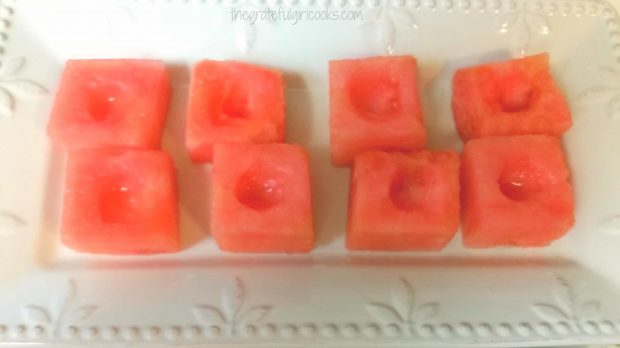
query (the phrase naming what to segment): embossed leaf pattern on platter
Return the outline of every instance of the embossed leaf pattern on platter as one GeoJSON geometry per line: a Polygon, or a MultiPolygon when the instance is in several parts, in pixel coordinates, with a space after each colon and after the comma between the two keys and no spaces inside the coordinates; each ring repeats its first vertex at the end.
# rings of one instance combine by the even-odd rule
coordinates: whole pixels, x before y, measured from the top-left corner
{"type": "Polygon", "coordinates": [[[556,322],[563,321],[568,323],[576,329],[581,329],[584,322],[588,320],[597,319],[600,315],[600,311],[601,305],[599,301],[590,301],[580,302],[576,297],[573,287],[565,278],[557,277],[553,285],[552,296],[553,294],[553,302],[545,303],[535,303],[531,305],[531,309],[537,316],[546,321],[551,322],[556,322]]]}
{"type": "Polygon", "coordinates": [[[398,27],[413,29],[418,29],[413,13],[408,9],[401,7],[396,7],[387,0],[385,4],[369,12],[368,20],[361,26],[371,26],[375,28],[378,42],[384,53],[390,55],[395,53],[396,29],[398,27]]]}
{"type": "Polygon", "coordinates": [[[97,310],[98,306],[89,304],[83,305],[77,303],[78,292],[77,283],[71,278],[60,292],[59,290],[52,299],[49,306],[33,305],[26,305],[21,308],[21,316],[23,321],[30,325],[38,325],[46,327],[51,327],[54,335],[58,335],[62,328],[72,324],[76,324],[90,318],[97,310]]]}
{"type": "MultiPolygon", "coordinates": [[[[253,49],[256,43],[258,34],[258,24],[265,22],[271,25],[276,25],[277,21],[270,16],[258,18],[258,16],[255,21],[249,20],[232,19],[232,14],[229,13],[230,19],[233,23],[235,36],[236,47],[244,54],[249,54],[253,49]]],[[[251,11],[255,13],[268,13],[270,9],[269,6],[263,5],[258,5],[251,0],[247,0],[244,5],[240,9],[243,11],[251,11]]]]}
{"type": "Polygon", "coordinates": [[[616,120],[620,118],[620,72],[614,68],[602,66],[598,68],[598,74],[602,82],[601,84],[588,87],[584,89],[575,96],[574,101],[579,102],[597,103],[606,102],[607,104],[607,112],[608,118],[616,120]]]}
{"type": "Polygon", "coordinates": [[[256,29],[255,25],[247,21],[243,21],[240,23],[235,25],[235,41],[237,46],[240,51],[247,54],[251,51],[254,45],[256,37],[256,29]]]}
{"type": "Polygon", "coordinates": [[[0,211],[0,235],[9,235],[13,233],[18,229],[26,225],[26,222],[16,215],[12,213],[5,211],[0,211]]]}
{"type": "Polygon", "coordinates": [[[15,110],[17,97],[34,97],[43,95],[48,93],[47,89],[37,82],[29,79],[23,78],[17,76],[24,68],[26,61],[24,57],[7,58],[0,63],[0,116],[8,117],[12,117],[15,110]]]}
{"type": "MultiPolygon", "coordinates": [[[[246,306],[247,293],[245,285],[240,278],[235,278],[230,286],[223,288],[219,306],[210,304],[200,304],[193,307],[192,312],[197,321],[203,324],[224,324],[233,335],[239,327],[264,321],[272,313],[273,307],[266,305],[246,306]]],[[[390,299],[386,302],[368,302],[365,308],[369,315],[384,324],[399,323],[408,325],[412,331],[419,325],[431,320],[439,314],[439,302],[429,302],[417,305],[415,290],[407,279],[401,278],[391,289],[390,299]]],[[[77,304],[78,288],[76,282],[71,278],[63,290],[59,292],[49,306],[34,304],[20,307],[20,315],[25,324],[51,326],[56,334],[63,327],[89,319],[96,313],[98,306],[77,304]]],[[[601,310],[601,302],[592,300],[580,302],[576,296],[573,287],[566,279],[558,277],[554,284],[552,301],[533,303],[530,308],[539,318],[551,322],[565,321],[580,328],[584,321],[599,318],[601,310]]],[[[48,93],[44,86],[35,81],[18,77],[27,61],[22,57],[3,60],[0,64],[0,116],[11,116],[15,110],[17,98],[42,95],[48,93]]],[[[527,53],[533,35],[540,34],[547,35],[550,31],[547,19],[542,15],[523,9],[500,16],[499,32],[503,34],[512,34],[515,52],[522,56],[527,53]]],[[[376,30],[378,43],[388,55],[394,53],[398,27],[417,29],[415,17],[409,10],[386,5],[377,9],[370,23],[376,30]]],[[[609,78],[607,83],[584,89],[577,97],[577,101],[599,102],[607,101],[610,118],[617,118],[620,113],[620,74],[613,68],[601,67],[601,74],[609,78]]],[[[250,53],[255,44],[257,35],[256,23],[245,21],[233,22],[235,46],[243,53],[250,53]]],[[[13,230],[26,224],[20,217],[8,212],[0,211],[0,235],[6,230],[13,230]]],[[[620,231],[620,216],[612,216],[601,225],[604,230],[620,231]]]]}
{"type": "Polygon", "coordinates": [[[136,37],[140,30],[140,24],[138,20],[139,19],[136,15],[133,9],[122,3],[114,3],[110,3],[111,8],[105,11],[106,14],[104,18],[108,28],[108,32],[113,39],[121,37],[136,37]]]}
{"type": "Polygon", "coordinates": [[[245,285],[240,278],[235,277],[233,282],[227,286],[223,287],[221,297],[221,307],[209,304],[201,304],[195,305],[192,309],[193,315],[198,322],[205,325],[224,324],[229,335],[234,335],[239,328],[245,325],[256,324],[264,320],[271,312],[274,307],[267,305],[261,305],[251,306],[246,309],[244,305],[246,298],[246,290],[245,285]]]}
{"type": "Polygon", "coordinates": [[[531,11],[527,8],[527,2],[523,2],[515,11],[504,14],[499,17],[497,28],[500,34],[506,34],[511,36],[511,48],[515,56],[520,57],[525,56],[528,52],[533,35],[548,35],[551,31],[547,18],[542,14],[531,11]]]}
{"type": "MultiPolygon", "coordinates": [[[[277,25],[277,20],[269,14],[270,6],[258,4],[256,1],[248,0],[241,4],[235,5],[234,9],[236,12],[231,11],[234,8],[227,8],[220,11],[212,11],[214,16],[212,21],[217,30],[232,33],[234,44],[237,50],[244,54],[250,54],[255,46],[259,32],[258,28],[263,22],[272,25],[277,25]],[[248,13],[254,13],[255,17],[242,19],[241,14],[244,10],[248,13]]],[[[226,39],[226,44],[230,41],[226,39]]]]}
{"type": "Polygon", "coordinates": [[[435,302],[428,302],[417,306],[416,301],[415,292],[410,282],[404,278],[400,278],[398,282],[391,290],[391,303],[379,302],[371,302],[366,305],[366,311],[374,318],[383,324],[407,324],[413,333],[416,327],[432,319],[437,316],[439,309],[439,303],[435,302]]]}

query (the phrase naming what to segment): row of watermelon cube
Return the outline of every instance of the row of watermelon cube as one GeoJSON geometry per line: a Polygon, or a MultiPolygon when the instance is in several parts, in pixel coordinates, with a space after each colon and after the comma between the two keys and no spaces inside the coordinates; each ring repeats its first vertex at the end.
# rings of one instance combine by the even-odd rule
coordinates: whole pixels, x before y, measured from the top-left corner
{"type": "MultiPolygon", "coordinates": [[[[70,148],[93,147],[99,150],[74,150],[70,155],[63,219],[63,242],[75,249],[94,252],[131,253],[172,251],[179,249],[173,162],[163,153],[135,148],[158,149],[170,91],[164,66],[160,62],[131,60],[68,61],[64,72],[48,130],[56,141],[70,148]],[[137,176],[128,174],[141,166],[132,163],[144,164],[137,176]]],[[[332,162],[345,165],[357,157],[353,175],[349,215],[348,246],[353,249],[439,249],[455,234],[459,220],[458,155],[426,152],[410,155],[372,153],[356,156],[369,150],[392,150],[409,151],[424,146],[426,135],[417,94],[414,57],[382,57],[331,62],[330,83],[332,162]],[[370,171],[373,161],[383,158],[385,165],[370,171]],[[374,175],[384,176],[358,185],[374,175]]],[[[221,248],[236,251],[310,251],[313,238],[307,156],[299,147],[284,144],[250,145],[254,143],[283,141],[284,135],[284,98],[282,78],[279,72],[242,63],[203,61],[193,71],[185,142],[194,161],[212,161],[214,144],[230,142],[242,144],[222,145],[214,165],[212,231],[221,248]]],[[[570,186],[555,185],[562,195],[556,195],[556,201],[541,201],[533,188],[567,182],[560,169],[566,168],[559,145],[528,146],[528,141],[538,145],[555,141],[526,138],[501,141],[506,144],[525,142],[500,156],[519,154],[519,160],[496,159],[496,166],[512,167],[495,174],[495,181],[477,183],[481,175],[467,176],[466,158],[480,159],[467,143],[463,171],[466,204],[469,200],[476,209],[465,209],[465,242],[471,246],[516,245],[543,245],[558,236],[556,224],[565,232],[572,209],[570,186]],[[488,231],[473,239],[468,236],[468,221],[479,221],[481,216],[507,220],[502,226],[486,221],[488,231]],[[562,160],[543,168],[532,159],[547,146],[556,149],[547,153],[562,160]],[[510,199],[502,211],[495,202],[477,199],[492,191],[493,186],[500,187],[501,197],[510,199]],[[525,212],[541,210],[548,214],[535,220],[525,212]],[[556,179],[543,182],[540,177],[557,175],[556,179]],[[566,202],[570,209],[553,209],[566,202]],[[527,215],[531,224],[518,223],[527,215]]],[[[519,134],[519,129],[554,134],[570,127],[570,114],[554,113],[565,120],[563,128],[542,129],[553,121],[534,121],[547,113],[544,105],[558,106],[562,98],[547,69],[528,69],[529,65],[547,63],[546,55],[465,70],[456,74],[453,103],[457,124],[473,124],[474,130],[458,129],[466,139],[481,134],[519,134]],[[501,112],[515,116],[511,122],[532,119],[529,126],[510,127],[470,120],[473,116],[492,120],[496,105],[478,109],[458,104],[458,82],[461,75],[474,75],[461,80],[474,105],[497,102],[501,112]],[[491,100],[483,93],[472,93],[481,82],[500,80],[494,91],[501,98],[491,100]]],[[[490,168],[485,158],[472,167],[490,168]]]]}
{"type": "MultiPolygon", "coordinates": [[[[48,130],[52,137],[67,147],[126,146],[149,148],[159,147],[170,95],[169,79],[163,63],[155,61],[133,60],[72,60],[66,64],[48,130]]],[[[416,82],[416,60],[409,56],[334,61],[330,62],[330,90],[332,158],[334,165],[350,164],[357,153],[372,149],[404,151],[423,148],[427,142],[416,82]]],[[[559,136],[571,127],[571,118],[566,101],[550,74],[547,55],[542,55],[459,70],[455,75],[453,86],[453,107],[457,129],[464,140],[491,135],[546,134],[559,136]]],[[[278,71],[236,62],[203,61],[196,66],[193,73],[186,132],[186,143],[193,159],[198,162],[211,160],[213,144],[224,142],[282,142],[284,138],[285,110],[283,78],[278,71]]]]}
{"type": "MultiPolygon", "coordinates": [[[[66,64],[48,129],[51,136],[61,144],[70,148],[114,146],[127,146],[145,148],[159,148],[170,96],[169,79],[163,62],[140,60],[71,60],[66,64]]],[[[336,165],[350,165],[357,154],[367,150],[406,151],[425,148],[427,136],[420,104],[416,74],[416,60],[409,56],[330,61],[330,135],[332,162],[336,165]]],[[[547,54],[458,70],[454,77],[452,104],[456,126],[463,140],[494,135],[545,134],[560,136],[571,127],[571,118],[566,101],[550,73],[547,54]]],[[[186,128],[186,145],[194,162],[211,162],[214,143],[241,142],[263,143],[284,141],[285,115],[284,83],[281,73],[275,70],[236,62],[206,61],[198,63],[193,70],[186,128]]]]}
{"type": "MultiPolygon", "coordinates": [[[[374,57],[365,59],[330,61],[330,118],[332,162],[336,165],[350,165],[357,154],[370,150],[407,151],[422,149],[426,146],[427,138],[417,84],[417,63],[415,58],[410,56],[394,57],[374,57]]],[[[455,124],[463,141],[486,136],[541,134],[560,136],[570,128],[572,123],[568,106],[561,91],[555,82],[549,70],[548,54],[540,54],[523,58],[460,69],[454,74],[452,104],[455,124]]]]}
{"type": "MultiPolygon", "coordinates": [[[[69,151],[61,233],[62,242],[72,249],[85,252],[115,254],[147,254],[179,251],[178,210],[174,163],[164,151],[129,148],[104,147],[92,149],[84,148],[69,151]]],[[[296,145],[277,143],[263,144],[229,143],[215,146],[212,187],[211,224],[213,235],[221,249],[231,251],[274,252],[306,252],[312,249],[314,243],[308,158],[304,150],[296,145]]]]}
{"type": "MultiPolygon", "coordinates": [[[[440,250],[456,235],[460,220],[459,187],[462,187],[464,245],[472,247],[489,247],[501,245],[542,246],[563,235],[573,223],[572,191],[560,142],[556,137],[540,135],[477,138],[466,143],[459,171],[459,155],[450,151],[419,151],[408,153],[369,151],[356,157],[351,182],[347,236],[347,248],[354,250],[440,250]]],[[[163,151],[107,148],[103,149],[81,149],[70,152],[64,205],[62,241],[72,249],[89,252],[129,254],[179,251],[177,223],[177,197],[172,160],[163,151]]],[[[313,248],[312,206],[308,159],[304,150],[297,145],[232,143],[216,145],[214,155],[211,224],[213,235],[222,250],[240,252],[307,252],[313,248]]]]}
{"type": "MultiPolygon", "coordinates": [[[[88,148],[113,146],[152,149],[160,148],[161,138],[166,119],[171,92],[169,78],[163,61],[120,59],[116,60],[69,60],[64,68],[48,128],[48,134],[60,145],[67,148],[88,148]]],[[[284,141],[285,113],[284,83],[281,73],[276,70],[238,62],[224,62],[205,60],[197,64],[193,69],[186,127],[186,144],[191,157],[196,162],[211,162],[214,144],[225,142],[240,142],[263,143],[284,141]]]]}
{"type": "Polygon", "coordinates": [[[544,246],[565,234],[574,222],[572,186],[568,180],[569,174],[559,138],[545,135],[520,135],[486,137],[468,141],[461,156],[451,151],[433,151],[421,150],[407,153],[376,151],[367,151],[355,157],[350,190],[347,236],[347,248],[357,250],[441,250],[455,236],[462,218],[463,244],[469,247],[522,246],[527,247],[544,246]]]}

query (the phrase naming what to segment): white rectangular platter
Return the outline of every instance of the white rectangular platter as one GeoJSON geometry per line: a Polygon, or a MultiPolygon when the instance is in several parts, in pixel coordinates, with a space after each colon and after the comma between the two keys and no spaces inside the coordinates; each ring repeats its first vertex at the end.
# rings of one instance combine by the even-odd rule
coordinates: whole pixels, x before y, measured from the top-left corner
{"type": "Polygon", "coordinates": [[[607,343],[620,342],[620,20],[614,3],[599,0],[97,0],[3,0],[0,11],[0,347],[26,341],[52,345],[86,343],[264,346],[318,345],[338,347],[385,346],[532,346],[554,344],[607,343]],[[423,105],[432,148],[462,148],[453,126],[450,104],[452,74],[459,67],[540,52],[550,52],[552,71],[570,102],[575,126],[563,137],[576,193],[576,225],[565,237],[543,249],[500,248],[485,250],[464,249],[458,236],[442,253],[352,253],[343,248],[349,171],[329,164],[327,62],[332,59],[391,54],[413,54],[418,58],[423,105]],[[163,147],[175,157],[179,182],[183,252],[162,256],[110,257],[75,253],[60,245],[58,225],[62,202],[64,154],[52,146],[44,131],[63,63],[69,58],[110,58],[115,57],[157,58],[169,63],[174,91],[163,147]],[[308,255],[239,255],[220,252],[208,233],[209,166],[191,164],[182,141],[190,66],[203,58],[241,60],[275,67],[285,72],[287,105],[287,141],[304,145],[310,151],[317,248],[308,255]],[[238,10],[361,11],[364,20],[288,21],[284,18],[252,23],[231,20],[231,6],[238,10]]]}

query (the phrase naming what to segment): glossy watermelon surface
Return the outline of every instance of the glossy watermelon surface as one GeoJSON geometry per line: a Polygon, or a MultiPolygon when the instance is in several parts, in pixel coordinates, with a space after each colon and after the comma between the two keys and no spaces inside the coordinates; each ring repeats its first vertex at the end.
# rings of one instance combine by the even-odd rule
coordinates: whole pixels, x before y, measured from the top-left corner
{"type": "Polygon", "coordinates": [[[216,145],[214,154],[213,173],[213,189],[211,219],[211,231],[221,250],[239,252],[308,252],[313,248],[314,236],[309,167],[307,154],[304,149],[297,145],[273,143],[267,144],[232,143],[216,145]]]}
{"type": "Polygon", "coordinates": [[[186,144],[193,162],[211,162],[214,144],[230,142],[260,143],[279,142],[284,141],[285,131],[285,111],[284,84],[282,75],[279,71],[264,67],[241,62],[204,60],[196,65],[192,73],[186,130],[186,144]]]}
{"type": "Polygon", "coordinates": [[[165,152],[150,150],[117,149],[83,149],[70,151],[68,159],[61,232],[62,242],[71,249],[84,252],[111,254],[145,254],[175,252],[179,250],[177,191],[174,165],[172,160],[165,152]]]}
{"type": "Polygon", "coordinates": [[[355,156],[365,151],[374,150],[408,151],[423,148],[426,144],[427,136],[421,109],[417,84],[417,61],[412,55],[329,61],[330,132],[330,143],[332,164],[339,166],[351,165],[355,156]]]}
{"type": "Polygon", "coordinates": [[[491,137],[473,140],[466,143],[462,157],[463,217],[463,236],[465,245],[471,247],[516,246],[545,246],[564,235],[574,225],[574,197],[569,172],[560,140],[556,137],[540,135],[527,135],[507,137],[491,137]]]}
{"type": "Polygon", "coordinates": [[[347,234],[347,248],[354,250],[380,250],[395,251],[418,250],[430,251],[442,249],[454,237],[459,225],[459,155],[450,151],[420,151],[412,153],[390,153],[374,151],[364,153],[356,157],[352,173],[349,201],[349,210],[347,234]]]}
{"type": "Polygon", "coordinates": [[[453,87],[452,106],[454,118],[459,134],[464,141],[487,136],[541,134],[560,136],[572,126],[571,114],[565,97],[550,72],[549,58],[546,53],[518,59],[481,65],[462,69],[456,72],[453,79],[453,87]]]}
{"type": "Polygon", "coordinates": [[[160,61],[132,59],[97,59],[93,60],[69,60],[65,65],[48,126],[48,133],[55,142],[66,148],[121,146],[151,149],[156,149],[160,147],[162,132],[165,124],[171,91],[168,75],[164,63],[160,61]]]}

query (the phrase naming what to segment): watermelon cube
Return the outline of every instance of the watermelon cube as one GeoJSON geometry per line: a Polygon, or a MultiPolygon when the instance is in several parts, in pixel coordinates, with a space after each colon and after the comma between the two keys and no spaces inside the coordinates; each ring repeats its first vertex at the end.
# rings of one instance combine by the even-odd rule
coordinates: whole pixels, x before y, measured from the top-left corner
{"type": "Polygon", "coordinates": [[[350,165],[358,153],[371,150],[387,150],[406,151],[423,148],[426,143],[426,135],[416,82],[416,70],[417,64],[415,58],[410,56],[396,56],[392,57],[374,57],[363,59],[329,61],[330,125],[331,158],[333,164],[339,166],[350,165]]]}
{"type": "Polygon", "coordinates": [[[102,60],[69,60],[66,64],[63,72],[48,126],[48,132],[54,141],[64,147],[70,148],[122,146],[150,149],[159,149],[162,132],[165,122],[171,90],[165,65],[161,61],[148,60],[116,59],[102,60]]]}
{"type": "Polygon", "coordinates": [[[353,250],[388,250],[392,251],[421,250],[429,251],[442,249],[453,238],[459,227],[459,155],[450,151],[421,151],[410,154],[370,151],[356,157],[353,168],[349,201],[349,211],[347,231],[347,248],[353,250]]]}
{"type": "Polygon", "coordinates": [[[463,141],[488,136],[535,134],[543,134],[560,136],[572,126],[571,115],[565,98],[550,72],[548,54],[540,54],[533,56],[495,63],[491,63],[459,70],[454,74],[453,83],[452,108],[457,129],[463,141]]]}
{"type": "Polygon", "coordinates": [[[285,130],[285,108],[284,85],[281,73],[275,70],[240,62],[204,60],[196,65],[192,73],[186,130],[186,145],[193,162],[211,162],[214,144],[225,142],[245,142],[258,143],[283,142],[285,130]]]}
{"type": "Polygon", "coordinates": [[[309,166],[306,152],[297,145],[273,143],[267,144],[231,143],[215,145],[213,168],[213,189],[211,219],[211,228],[213,236],[222,250],[236,252],[309,252],[313,246],[313,230],[309,166]]]}
{"type": "Polygon", "coordinates": [[[164,151],[108,148],[106,149],[79,149],[70,151],[68,159],[61,232],[62,242],[70,248],[83,252],[113,254],[145,254],[174,252],[180,250],[179,242],[177,202],[177,191],[173,161],[164,151]]]}
{"type": "Polygon", "coordinates": [[[522,246],[544,246],[565,234],[574,223],[574,208],[572,187],[569,181],[569,173],[560,141],[557,137],[541,135],[524,135],[524,136],[490,137],[472,140],[466,143],[462,157],[463,215],[463,229],[464,244],[469,247],[522,246]]]}

